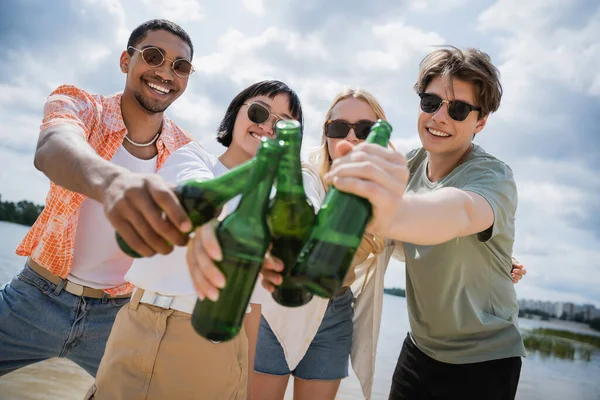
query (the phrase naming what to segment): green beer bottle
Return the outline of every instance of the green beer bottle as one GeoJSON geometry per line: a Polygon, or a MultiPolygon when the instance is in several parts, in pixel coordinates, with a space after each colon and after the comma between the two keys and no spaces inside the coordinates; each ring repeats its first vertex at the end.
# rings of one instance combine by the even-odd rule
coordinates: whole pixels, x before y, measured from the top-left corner
{"type": "Polygon", "coordinates": [[[284,153],[277,172],[276,194],[271,203],[268,220],[272,237],[272,246],[271,253],[282,261],[284,265],[282,284],[276,287],[272,295],[275,301],[284,306],[295,307],[303,305],[309,302],[313,295],[301,286],[295,284],[292,269],[302,248],[309,237],[315,218],[315,214],[312,206],[306,196],[303,185],[300,155],[302,136],[300,122],[292,120],[283,120],[276,123],[277,138],[284,144],[284,153]]]}
{"type": "MultiPolygon", "coordinates": [[[[177,186],[174,191],[180,203],[188,215],[192,223],[193,229],[204,224],[210,220],[218,216],[225,204],[243,191],[246,185],[248,177],[255,163],[255,158],[241,164],[222,175],[216,178],[202,181],[192,180],[184,182],[177,186]]],[[[126,254],[134,258],[143,257],[132,249],[118,233],[116,233],[117,242],[121,250],[126,254]]]]}
{"type": "MultiPolygon", "coordinates": [[[[317,216],[317,220],[308,241],[302,250],[294,269],[298,280],[302,282],[308,290],[321,297],[332,297],[339,291],[357,249],[361,242],[365,228],[372,214],[372,208],[370,202],[364,198],[337,190],[335,187],[331,187],[317,216]]],[[[378,120],[371,129],[367,142],[387,146],[391,134],[392,128],[386,121],[378,120]]]]}
{"type": "Polygon", "coordinates": [[[271,241],[271,237],[266,220],[271,190],[283,149],[278,140],[264,140],[258,151],[255,164],[237,209],[221,222],[215,232],[222,250],[222,260],[215,263],[226,278],[226,286],[221,290],[217,301],[213,302],[208,299],[197,301],[192,316],[192,325],[201,336],[214,341],[225,341],[233,338],[239,331],[256,281],[263,264],[265,254],[271,241]]]}

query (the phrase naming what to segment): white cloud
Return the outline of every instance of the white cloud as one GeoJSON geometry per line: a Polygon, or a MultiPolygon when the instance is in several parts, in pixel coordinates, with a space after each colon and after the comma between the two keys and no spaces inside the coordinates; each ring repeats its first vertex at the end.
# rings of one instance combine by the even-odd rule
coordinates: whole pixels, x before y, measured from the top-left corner
{"type": "Polygon", "coordinates": [[[532,0],[525,2],[518,0],[498,0],[479,16],[479,23],[481,28],[488,28],[505,29],[510,31],[537,30],[548,27],[561,15],[564,5],[564,1],[560,0],[532,0]]]}
{"type": "Polygon", "coordinates": [[[142,2],[147,8],[153,14],[162,18],[175,21],[179,23],[190,21],[200,21],[206,17],[203,6],[199,0],[181,0],[177,1],[155,0],[142,0],[142,2]]]}
{"type": "Polygon", "coordinates": [[[276,74],[277,70],[268,60],[269,55],[265,56],[262,52],[269,52],[271,46],[278,46],[283,52],[277,55],[283,59],[312,59],[316,62],[324,62],[328,57],[328,53],[320,42],[315,38],[308,35],[302,35],[274,27],[269,27],[262,34],[255,36],[248,36],[237,30],[231,29],[218,38],[218,52],[204,56],[199,56],[195,62],[199,73],[228,75],[236,83],[276,74]]]}
{"type": "Polygon", "coordinates": [[[600,249],[598,237],[590,228],[580,226],[582,222],[589,218],[590,211],[596,208],[597,197],[600,192],[600,178],[595,171],[591,171],[580,163],[569,161],[544,160],[537,157],[532,157],[523,160],[514,170],[519,190],[519,207],[517,215],[517,239],[515,243],[515,255],[527,266],[528,274],[518,289],[521,296],[551,301],[567,300],[583,302],[600,303],[599,299],[595,298],[596,289],[600,283],[600,249]],[[562,290],[560,296],[555,294],[562,290]]]}
{"type": "Polygon", "coordinates": [[[199,95],[192,93],[188,93],[171,106],[168,112],[169,116],[180,123],[194,128],[189,133],[208,150],[216,154],[219,154],[225,149],[215,141],[216,134],[216,128],[220,122],[223,112],[223,110],[211,101],[208,97],[199,95]]]}
{"type": "Polygon", "coordinates": [[[242,3],[245,8],[250,12],[258,16],[264,16],[265,12],[265,8],[264,1],[262,0],[242,0],[242,3]]]}
{"type": "Polygon", "coordinates": [[[40,204],[44,203],[49,187],[49,181],[43,174],[35,169],[33,165],[33,151],[30,153],[18,153],[0,144],[0,158],[3,166],[0,170],[0,194],[3,201],[15,201],[28,200],[40,204]]]}
{"type": "Polygon", "coordinates": [[[0,84],[0,143],[4,146],[23,151],[27,149],[33,150],[37,141],[43,106],[48,93],[36,86],[23,84],[22,85],[0,84]]]}
{"type": "Polygon", "coordinates": [[[48,94],[43,88],[33,85],[24,89],[25,82],[19,82],[19,84],[14,84],[0,83],[0,106],[32,110],[30,109],[39,109],[48,94]]]}
{"type": "MultiPolygon", "coordinates": [[[[126,24],[126,12],[124,8],[122,0],[85,0],[85,3],[102,8],[106,10],[116,18],[117,24],[115,31],[118,38],[124,38],[125,41],[128,36],[130,32],[128,32],[125,26],[126,24]]],[[[80,11],[84,13],[88,12],[85,8],[80,11]]],[[[94,11],[92,7],[89,12],[93,13],[94,11]]]]}
{"type": "Polygon", "coordinates": [[[557,82],[572,90],[593,95],[600,96],[600,71],[597,67],[600,63],[600,9],[590,10],[592,14],[587,20],[585,25],[569,28],[565,26],[564,13],[565,2],[560,0],[534,0],[525,2],[517,0],[500,0],[481,14],[478,20],[478,29],[483,32],[498,30],[508,32],[510,36],[499,40],[502,48],[501,57],[506,63],[503,67],[504,80],[509,82],[514,81],[519,82],[520,91],[512,90],[513,93],[525,94],[534,87],[548,81],[557,82]]]}
{"type": "Polygon", "coordinates": [[[382,70],[397,71],[408,68],[413,71],[415,66],[424,55],[431,51],[430,47],[445,44],[445,39],[435,32],[427,32],[413,26],[407,25],[401,22],[392,22],[385,25],[377,25],[373,27],[371,42],[374,48],[382,47],[384,50],[365,50],[358,53],[357,58],[358,64],[365,69],[370,70],[382,70]]]}
{"type": "Polygon", "coordinates": [[[523,180],[518,183],[521,188],[519,192],[519,197],[522,202],[529,202],[533,203],[540,208],[539,212],[548,213],[559,217],[572,216],[584,217],[588,211],[580,207],[584,204],[587,197],[587,192],[579,188],[564,184],[552,184],[548,182],[532,181],[523,180]]]}
{"type": "Polygon", "coordinates": [[[424,12],[447,11],[465,5],[469,0],[412,0],[408,3],[410,9],[419,12],[424,12]]]}

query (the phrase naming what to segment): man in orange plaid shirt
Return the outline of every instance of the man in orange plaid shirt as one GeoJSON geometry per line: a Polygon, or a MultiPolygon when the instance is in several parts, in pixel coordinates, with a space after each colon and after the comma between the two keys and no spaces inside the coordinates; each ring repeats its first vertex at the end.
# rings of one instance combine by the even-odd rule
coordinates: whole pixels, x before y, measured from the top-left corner
{"type": "Polygon", "coordinates": [[[133,260],[120,251],[115,240],[115,229],[140,255],[167,254],[173,249],[170,244],[185,245],[187,238],[182,233],[191,230],[191,224],[168,184],[155,174],[171,153],[190,141],[191,137],[163,113],[185,90],[192,71],[193,46],[189,35],[178,25],[166,20],[152,20],[142,24],[133,31],[120,58],[120,66],[127,79],[123,92],[109,96],[91,95],[73,86],[61,86],[50,95],[46,103],[34,163],[51,181],[45,209],[17,249],[17,254],[27,257],[25,268],[0,292],[0,376],[27,365],[54,357],[67,357],[95,376],[117,312],[129,299],[132,288],[123,278],[133,260]]]}

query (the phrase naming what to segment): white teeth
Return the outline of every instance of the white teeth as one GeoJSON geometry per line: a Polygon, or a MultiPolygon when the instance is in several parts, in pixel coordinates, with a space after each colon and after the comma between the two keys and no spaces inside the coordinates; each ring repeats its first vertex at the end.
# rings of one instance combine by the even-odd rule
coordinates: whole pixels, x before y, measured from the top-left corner
{"type": "Polygon", "coordinates": [[[262,136],[252,132],[250,132],[250,135],[254,138],[260,141],[262,137],[262,136]]]}
{"type": "Polygon", "coordinates": [[[431,134],[438,137],[448,137],[452,135],[439,131],[435,130],[430,128],[431,129],[428,129],[431,134]]]}
{"type": "Polygon", "coordinates": [[[158,85],[150,82],[148,82],[148,86],[164,94],[168,94],[171,90],[169,89],[158,85]]]}

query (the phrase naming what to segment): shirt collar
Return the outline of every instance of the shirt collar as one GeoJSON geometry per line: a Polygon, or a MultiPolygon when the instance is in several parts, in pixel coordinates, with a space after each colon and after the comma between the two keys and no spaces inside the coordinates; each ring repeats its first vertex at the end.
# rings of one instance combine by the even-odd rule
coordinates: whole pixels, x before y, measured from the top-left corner
{"type": "Polygon", "coordinates": [[[119,92],[104,98],[103,104],[104,112],[102,112],[102,121],[104,125],[110,128],[108,132],[109,134],[113,134],[120,133],[124,135],[126,131],[126,126],[125,126],[121,110],[121,101],[122,93],[119,92]]]}

